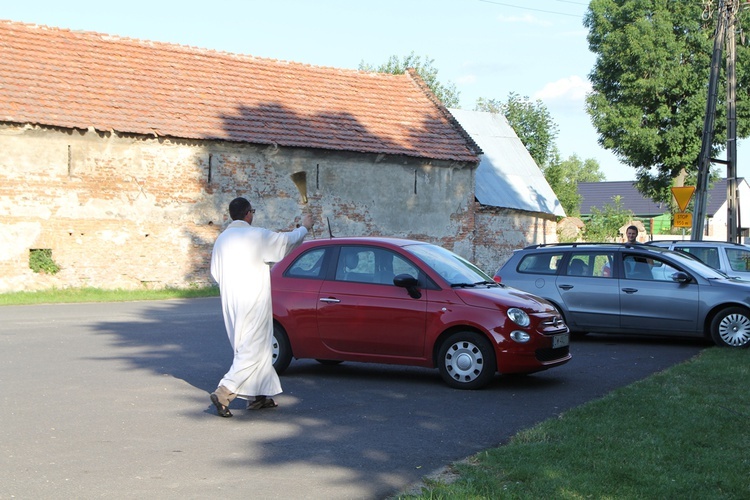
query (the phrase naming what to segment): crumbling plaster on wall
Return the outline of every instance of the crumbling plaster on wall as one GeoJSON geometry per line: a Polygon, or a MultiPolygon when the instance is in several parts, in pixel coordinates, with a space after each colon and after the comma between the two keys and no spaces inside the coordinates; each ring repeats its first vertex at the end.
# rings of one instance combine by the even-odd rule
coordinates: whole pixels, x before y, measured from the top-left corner
{"type": "Polygon", "coordinates": [[[0,127],[0,215],[0,236],[16,241],[0,254],[0,291],[45,288],[52,282],[57,286],[94,286],[106,288],[133,288],[147,286],[181,286],[210,283],[207,268],[212,242],[228,221],[226,206],[233,197],[246,195],[258,210],[254,224],[276,230],[291,230],[306,209],[312,212],[316,221],[315,237],[327,237],[329,220],[334,236],[380,235],[420,239],[441,244],[469,258],[474,258],[474,165],[357,153],[209,141],[187,141],[164,138],[122,136],[113,132],[79,131],[7,125],[0,127]],[[27,268],[29,248],[50,248],[62,271],[53,277],[36,274],[27,268]],[[307,172],[309,204],[303,205],[290,175],[298,170],[307,172]]]}

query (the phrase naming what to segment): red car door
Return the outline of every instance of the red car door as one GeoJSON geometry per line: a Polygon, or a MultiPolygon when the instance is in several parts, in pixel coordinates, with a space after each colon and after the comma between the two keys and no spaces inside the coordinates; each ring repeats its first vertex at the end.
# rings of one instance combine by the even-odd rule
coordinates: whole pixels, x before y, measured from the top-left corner
{"type": "Polygon", "coordinates": [[[425,348],[426,299],[424,294],[419,298],[411,298],[404,288],[395,286],[392,281],[395,272],[410,270],[417,276],[417,269],[398,254],[389,250],[376,247],[353,246],[341,248],[335,279],[324,281],[319,291],[317,307],[317,324],[321,342],[333,352],[361,354],[363,361],[386,361],[390,358],[422,358],[426,357],[425,348]]]}

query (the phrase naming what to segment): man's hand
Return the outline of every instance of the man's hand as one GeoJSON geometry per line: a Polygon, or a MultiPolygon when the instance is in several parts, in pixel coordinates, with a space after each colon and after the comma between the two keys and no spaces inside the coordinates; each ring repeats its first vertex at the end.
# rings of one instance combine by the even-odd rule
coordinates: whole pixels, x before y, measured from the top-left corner
{"type": "Polygon", "coordinates": [[[313,221],[311,213],[307,212],[302,216],[301,225],[303,226],[309,231],[312,229],[313,225],[313,221]]]}

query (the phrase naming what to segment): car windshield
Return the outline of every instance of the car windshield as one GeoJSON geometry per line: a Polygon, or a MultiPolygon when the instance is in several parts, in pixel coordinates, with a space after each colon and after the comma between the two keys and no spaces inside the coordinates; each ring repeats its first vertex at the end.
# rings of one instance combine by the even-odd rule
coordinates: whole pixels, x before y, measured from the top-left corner
{"type": "Polygon", "coordinates": [[[433,269],[450,284],[453,286],[462,286],[484,284],[495,285],[492,278],[467,260],[452,252],[436,245],[428,244],[421,244],[417,245],[409,245],[405,248],[433,269]]]}

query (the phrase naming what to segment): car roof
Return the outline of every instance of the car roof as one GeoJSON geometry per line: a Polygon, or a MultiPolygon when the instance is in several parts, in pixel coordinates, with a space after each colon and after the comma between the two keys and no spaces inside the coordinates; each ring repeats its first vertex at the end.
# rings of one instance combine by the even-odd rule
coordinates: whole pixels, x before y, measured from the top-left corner
{"type": "Polygon", "coordinates": [[[662,253],[667,254],[680,253],[662,246],[648,245],[640,243],[596,242],[573,242],[571,243],[556,243],[531,245],[514,251],[514,254],[523,253],[531,253],[535,251],[549,252],[556,251],[568,251],[572,249],[583,250],[607,250],[618,251],[624,249],[634,250],[649,253],[662,253]]]}
{"type": "Polygon", "coordinates": [[[663,246],[678,245],[676,244],[687,246],[724,246],[747,247],[747,245],[735,242],[707,240],[702,240],[698,241],[694,240],[657,240],[648,242],[649,245],[663,247],[663,246]]]}
{"type": "Polygon", "coordinates": [[[610,248],[635,248],[645,246],[639,243],[634,244],[628,243],[606,242],[572,242],[570,243],[555,243],[531,245],[520,249],[525,251],[537,249],[544,250],[548,249],[553,250],[571,248],[584,248],[589,247],[593,249],[610,248]]]}
{"type": "Polygon", "coordinates": [[[391,237],[384,237],[371,236],[367,237],[342,237],[324,238],[305,240],[303,245],[308,246],[343,245],[360,245],[371,244],[385,246],[390,246],[403,247],[418,244],[432,244],[430,243],[410,239],[391,237]]]}

